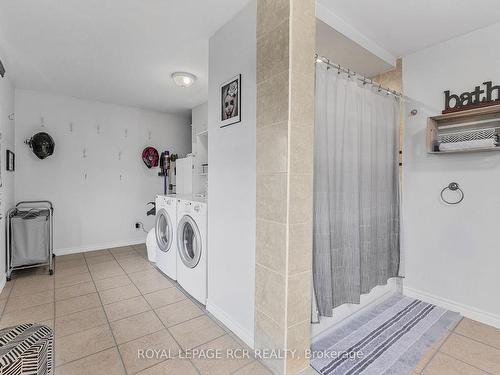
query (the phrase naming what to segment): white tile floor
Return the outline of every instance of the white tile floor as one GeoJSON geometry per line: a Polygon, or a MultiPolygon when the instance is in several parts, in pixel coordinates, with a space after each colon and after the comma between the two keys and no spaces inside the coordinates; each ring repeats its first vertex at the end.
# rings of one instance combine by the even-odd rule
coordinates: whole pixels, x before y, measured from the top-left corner
{"type": "MultiPolygon", "coordinates": [[[[203,374],[270,375],[269,371],[254,359],[185,359],[186,349],[211,349],[248,348],[229,331],[215,320],[197,303],[193,301],[180,289],[147,261],[145,247],[140,245],[56,257],[55,276],[49,276],[44,269],[29,270],[15,273],[0,295],[0,328],[26,322],[40,322],[55,329],[56,375],[174,374],[178,375],[203,374]],[[138,358],[138,349],[170,349],[173,358],[138,358]]],[[[468,319],[463,319],[425,354],[411,374],[438,375],[500,374],[500,330],[468,319]]],[[[316,374],[311,367],[301,374],[316,374]]]]}
{"type": "Polygon", "coordinates": [[[229,348],[248,348],[229,331],[206,313],[202,306],[188,298],[176,284],[164,276],[147,260],[144,245],[138,245],[99,251],[88,252],[56,257],[55,274],[50,276],[42,269],[17,272],[6,286],[0,296],[1,328],[25,322],[40,322],[55,329],[55,362],[57,375],[102,374],[108,375],[123,374],[257,374],[271,374],[262,365],[253,359],[185,359],[187,349],[220,349],[223,354],[229,348]],[[138,350],[148,349],[169,350],[171,358],[166,358],[166,350],[154,358],[138,358],[138,350]]]}

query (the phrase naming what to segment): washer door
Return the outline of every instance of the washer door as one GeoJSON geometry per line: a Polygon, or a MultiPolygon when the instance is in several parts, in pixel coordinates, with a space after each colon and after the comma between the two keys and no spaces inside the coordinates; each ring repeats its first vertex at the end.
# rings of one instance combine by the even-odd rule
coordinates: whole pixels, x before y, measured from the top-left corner
{"type": "Polygon", "coordinates": [[[157,244],[160,250],[164,252],[168,252],[171,248],[173,236],[173,230],[171,219],[166,210],[162,208],[157,212],[155,230],[156,234],[156,238],[157,244]]]}
{"type": "Polygon", "coordinates": [[[201,257],[202,249],[202,245],[200,233],[197,224],[191,216],[185,214],[179,222],[177,230],[178,253],[184,265],[190,268],[196,267],[201,257]]]}

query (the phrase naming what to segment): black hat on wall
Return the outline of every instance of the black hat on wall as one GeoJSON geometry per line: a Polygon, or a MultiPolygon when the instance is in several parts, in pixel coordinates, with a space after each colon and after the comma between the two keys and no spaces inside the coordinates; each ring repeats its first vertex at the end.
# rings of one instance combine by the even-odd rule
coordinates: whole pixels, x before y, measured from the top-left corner
{"type": "Polygon", "coordinates": [[[36,156],[40,159],[44,159],[49,156],[53,154],[55,147],[55,143],[52,137],[48,133],[44,132],[39,132],[34,135],[29,139],[26,142],[36,156]]]}

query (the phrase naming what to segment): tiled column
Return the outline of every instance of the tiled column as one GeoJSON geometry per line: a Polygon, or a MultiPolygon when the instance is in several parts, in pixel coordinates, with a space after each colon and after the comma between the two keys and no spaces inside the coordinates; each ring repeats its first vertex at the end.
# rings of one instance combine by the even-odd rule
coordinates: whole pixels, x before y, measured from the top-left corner
{"type": "Polygon", "coordinates": [[[304,351],[310,347],[310,310],[312,267],[312,228],[314,89],[315,0],[257,0],[257,213],[255,343],[256,349],[282,349],[296,350],[299,357],[266,360],[266,364],[277,374],[295,374],[308,366],[309,362],[304,356],[304,351]]]}

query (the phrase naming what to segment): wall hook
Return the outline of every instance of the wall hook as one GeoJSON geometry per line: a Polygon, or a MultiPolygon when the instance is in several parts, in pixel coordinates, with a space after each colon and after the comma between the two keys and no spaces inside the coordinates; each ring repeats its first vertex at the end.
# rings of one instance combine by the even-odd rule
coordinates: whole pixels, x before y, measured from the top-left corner
{"type": "Polygon", "coordinates": [[[120,181],[121,181],[123,176],[122,175],[121,173],[120,175],[120,181]]]}
{"type": "Polygon", "coordinates": [[[418,111],[417,109],[412,109],[414,110],[411,110],[410,114],[413,116],[417,115],[418,111]]]}
{"type": "Polygon", "coordinates": [[[85,171],[84,175],[84,179],[87,180],[87,174],[85,171]]]}
{"type": "Polygon", "coordinates": [[[11,121],[13,121],[15,119],[15,115],[16,114],[12,113],[8,115],[8,119],[11,121]]]}
{"type": "Polygon", "coordinates": [[[97,132],[97,134],[100,134],[100,130],[101,130],[99,123],[96,128],[97,132]]]}
{"type": "Polygon", "coordinates": [[[82,154],[83,158],[86,158],[87,157],[86,152],[86,148],[83,148],[82,154]]]}
{"type": "Polygon", "coordinates": [[[70,122],[69,127],[70,132],[73,132],[73,124],[74,123],[70,122]]]}

